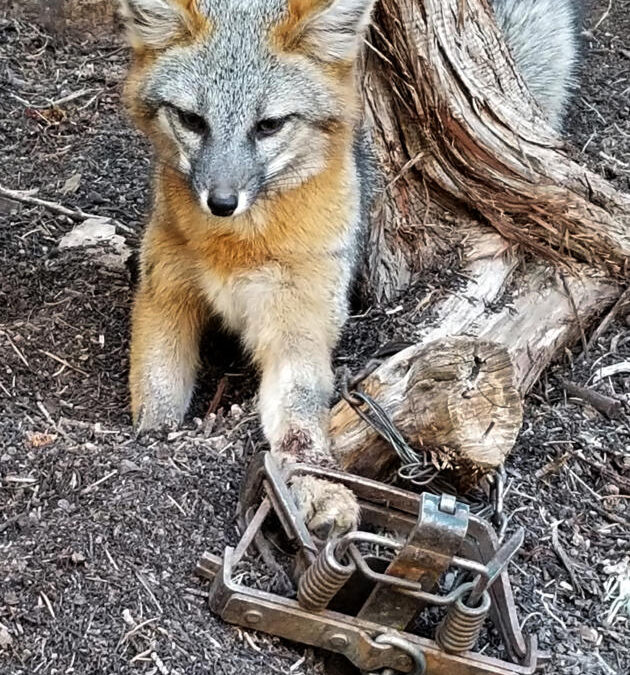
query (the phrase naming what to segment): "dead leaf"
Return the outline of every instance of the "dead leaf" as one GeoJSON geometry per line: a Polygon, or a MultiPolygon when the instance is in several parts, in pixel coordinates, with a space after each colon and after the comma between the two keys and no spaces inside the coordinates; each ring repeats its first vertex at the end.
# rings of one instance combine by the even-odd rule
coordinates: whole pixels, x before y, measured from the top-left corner
{"type": "Polygon", "coordinates": [[[10,647],[13,641],[13,640],[6,627],[0,622],[0,648],[10,647]]]}
{"type": "Polygon", "coordinates": [[[74,173],[71,177],[67,179],[61,191],[63,195],[74,194],[78,189],[80,185],[82,177],[82,173],[74,173]]]}
{"type": "Polygon", "coordinates": [[[50,445],[56,441],[57,436],[52,434],[40,432],[27,432],[26,437],[28,444],[32,447],[38,449],[44,448],[50,445]]]}

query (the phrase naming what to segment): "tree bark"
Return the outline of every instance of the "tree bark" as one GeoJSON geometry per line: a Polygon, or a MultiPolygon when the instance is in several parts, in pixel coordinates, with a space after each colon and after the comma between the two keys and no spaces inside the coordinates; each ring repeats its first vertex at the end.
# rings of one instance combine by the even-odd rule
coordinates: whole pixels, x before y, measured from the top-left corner
{"type": "Polygon", "coordinates": [[[622,279],[627,275],[630,252],[630,196],[619,193],[606,181],[571,160],[556,133],[551,129],[518,74],[485,0],[381,0],[366,51],[361,80],[367,114],[373,131],[375,152],[384,173],[384,188],[376,206],[371,225],[366,277],[371,295],[379,300],[391,300],[411,283],[415,275],[461,241],[461,221],[475,217],[494,228],[514,244],[548,260],[575,270],[575,261],[584,261],[622,279]]]}
{"type": "MultiPolygon", "coordinates": [[[[617,192],[608,182],[574,162],[528,92],[510,57],[486,0],[380,0],[360,76],[367,118],[371,126],[376,154],[383,171],[383,187],[372,214],[364,275],[364,293],[378,301],[390,301],[410,286],[427,266],[450,264],[458,248],[467,285],[433,304],[431,322],[421,330],[418,344],[389,359],[362,383],[361,388],[379,402],[413,446],[439,452],[438,463],[453,467],[459,476],[483,473],[503,463],[512,448],[521,425],[521,400],[551,361],[585,332],[599,313],[615,302],[627,277],[630,254],[630,196],[617,192]]],[[[393,459],[393,450],[343,400],[333,410],[331,430],[335,455],[344,469],[377,477],[393,459]]]]}

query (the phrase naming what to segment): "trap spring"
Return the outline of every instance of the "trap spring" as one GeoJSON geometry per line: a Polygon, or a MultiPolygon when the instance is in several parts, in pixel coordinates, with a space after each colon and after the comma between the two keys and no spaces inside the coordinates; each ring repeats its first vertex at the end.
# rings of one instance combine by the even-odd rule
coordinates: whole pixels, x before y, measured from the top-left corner
{"type": "Polygon", "coordinates": [[[518,531],[501,547],[490,523],[470,513],[468,506],[447,495],[416,494],[341,472],[299,464],[280,470],[269,454],[261,455],[253,462],[241,493],[244,534],[237,548],[226,548],[223,558],[205,553],[197,572],[211,581],[210,607],[227,622],[259,630],[283,638],[343,654],[362,672],[377,675],[409,674],[418,675],[532,675],[541,661],[534,638],[521,633],[506,566],[521,546],[524,532],[518,531]],[[295,475],[310,475],[342,483],[353,491],[361,504],[362,529],[318,548],[300,516],[287,485],[295,475]],[[280,568],[263,537],[264,528],[271,520],[280,524],[286,544],[293,553],[295,586],[292,598],[239,585],[234,576],[247,553],[261,552],[263,560],[277,572],[280,568]],[[496,659],[473,651],[488,618],[498,630],[510,661],[496,659]],[[422,637],[413,632],[419,618],[428,623],[423,609],[440,607],[443,619],[428,629],[433,637],[422,637]],[[451,580],[448,591],[439,585],[447,571],[451,580]]]}

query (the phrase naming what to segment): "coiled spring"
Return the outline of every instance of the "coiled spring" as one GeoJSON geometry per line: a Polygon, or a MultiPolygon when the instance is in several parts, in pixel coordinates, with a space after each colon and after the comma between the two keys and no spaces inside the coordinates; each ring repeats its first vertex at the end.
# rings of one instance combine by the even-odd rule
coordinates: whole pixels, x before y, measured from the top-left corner
{"type": "Polygon", "coordinates": [[[310,567],[300,578],[298,589],[298,602],[303,608],[314,611],[324,610],[336,594],[346,583],[357,568],[351,560],[348,564],[341,564],[337,559],[335,553],[337,542],[331,540],[324,548],[310,567]]]}
{"type": "Polygon", "coordinates": [[[449,608],[446,616],[438,628],[436,635],[436,641],[444,651],[453,654],[460,654],[468,651],[472,651],[478,639],[491,606],[491,600],[487,590],[482,596],[480,603],[477,607],[470,607],[465,603],[473,588],[473,583],[461,587],[461,595],[449,608]]]}

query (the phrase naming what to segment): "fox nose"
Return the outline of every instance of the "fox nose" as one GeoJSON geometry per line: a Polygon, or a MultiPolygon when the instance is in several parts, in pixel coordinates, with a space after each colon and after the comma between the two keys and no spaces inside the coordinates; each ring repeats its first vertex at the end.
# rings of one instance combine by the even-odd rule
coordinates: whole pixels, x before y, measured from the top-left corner
{"type": "Polygon", "coordinates": [[[238,207],[238,194],[231,194],[227,192],[217,192],[219,191],[212,193],[211,192],[208,198],[208,205],[212,214],[219,217],[228,217],[234,214],[238,207]]]}

